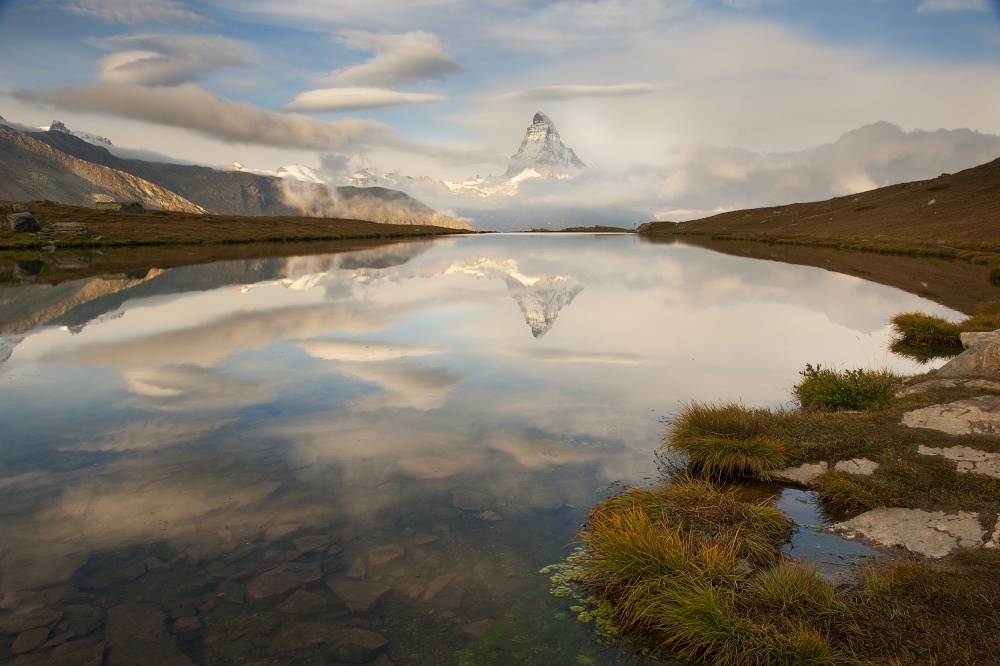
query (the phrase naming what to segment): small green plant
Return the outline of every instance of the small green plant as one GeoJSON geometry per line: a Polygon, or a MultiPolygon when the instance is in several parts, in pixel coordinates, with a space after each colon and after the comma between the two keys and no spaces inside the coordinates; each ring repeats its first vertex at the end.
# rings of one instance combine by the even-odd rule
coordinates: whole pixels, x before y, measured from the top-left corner
{"type": "Polygon", "coordinates": [[[888,370],[878,370],[856,369],[837,371],[817,365],[807,364],[805,370],[799,372],[803,379],[793,387],[793,393],[803,408],[827,410],[831,411],[884,409],[891,405],[899,378],[888,370]]]}
{"type": "Polygon", "coordinates": [[[961,347],[961,342],[959,336],[961,330],[958,325],[948,321],[944,318],[919,312],[909,312],[895,315],[890,322],[899,341],[916,344],[961,347]]]}
{"type": "Polygon", "coordinates": [[[975,308],[974,314],[958,324],[962,332],[981,332],[992,331],[1000,329],[1000,301],[991,300],[978,303],[975,308]]]}
{"type": "Polygon", "coordinates": [[[687,455],[688,468],[692,473],[715,479],[747,478],[769,480],[768,470],[779,469],[785,465],[785,446],[769,436],[769,425],[774,416],[769,410],[761,408],[749,408],[737,403],[726,403],[719,405],[689,403],[673,421],[671,428],[664,440],[664,444],[687,455]]]}

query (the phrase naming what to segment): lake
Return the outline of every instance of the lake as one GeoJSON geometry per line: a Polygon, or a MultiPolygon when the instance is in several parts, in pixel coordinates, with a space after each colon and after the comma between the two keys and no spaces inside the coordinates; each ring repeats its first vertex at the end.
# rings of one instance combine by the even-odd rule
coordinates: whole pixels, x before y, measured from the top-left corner
{"type": "MultiPolygon", "coordinates": [[[[497,234],[408,242],[343,253],[229,261],[86,278],[0,288],[0,535],[0,662],[22,653],[21,663],[176,664],[323,663],[332,658],[388,664],[598,664],[619,662],[617,653],[600,648],[537,571],[572,552],[575,534],[591,506],[619,484],[651,484],[666,422],[685,402],[739,400],[749,405],[782,406],[806,363],[835,367],[887,367],[906,374],[929,369],[887,352],[890,316],[911,309],[957,318],[959,313],[900,290],[818,268],[740,257],[678,243],[652,245],[633,235],[497,234]]],[[[808,555],[816,536],[805,529],[795,553],[808,555]]],[[[809,504],[801,492],[782,499],[790,507],[809,504]]],[[[808,512],[794,515],[800,523],[820,520],[808,512]]]]}

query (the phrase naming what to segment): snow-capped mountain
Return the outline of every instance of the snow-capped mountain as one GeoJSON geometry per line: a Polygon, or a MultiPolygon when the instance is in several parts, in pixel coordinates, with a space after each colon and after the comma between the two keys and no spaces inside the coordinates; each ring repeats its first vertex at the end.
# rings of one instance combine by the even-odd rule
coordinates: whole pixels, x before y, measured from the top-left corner
{"type": "Polygon", "coordinates": [[[46,131],[61,132],[77,137],[93,145],[104,147],[114,147],[111,141],[104,137],[84,132],[70,130],[65,124],[58,120],[54,119],[48,127],[44,127],[38,128],[46,131]]]}
{"type": "Polygon", "coordinates": [[[237,161],[233,160],[226,164],[223,168],[265,176],[276,176],[280,178],[310,183],[323,184],[326,182],[312,169],[303,165],[297,164],[288,165],[269,170],[249,168],[237,161]]]}
{"type": "Polygon", "coordinates": [[[529,179],[570,179],[588,166],[571,148],[564,144],[553,122],[540,110],[534,116],[516,153],[511,156],[506,172],[500,176],[471,177],[461,181],[438,180],[428,177],[415,178],[396,173],[385,173],[370,167],[360,169],[348,177],[348,183],[358,187],[388,187],[405,190],[416,185],[433,185],[443,192],[476,199],[501,200],[517,195],[519,183],[529,179]]]}
{"type": "Polygon", "coordinates": [[[565,178],[570,177],[587,166],[575,153],[563,143],[555,126],[545,114],[539,111],[534,115],[532,123],[528,128],[518,150],[512,157],[504,177],[509,180],[528,177],[557,178],[565,178]]]}

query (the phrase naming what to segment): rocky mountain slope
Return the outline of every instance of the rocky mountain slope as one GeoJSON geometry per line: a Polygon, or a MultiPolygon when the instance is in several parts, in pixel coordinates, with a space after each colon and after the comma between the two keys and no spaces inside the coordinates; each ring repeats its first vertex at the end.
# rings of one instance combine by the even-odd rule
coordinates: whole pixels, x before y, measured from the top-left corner
{"type": "MultiPolygon", "coordinates": [[[[0,198],[11,200],[51,199],[78,205],[89,205],[99,200],[135,200],[144,202],[148,206],[193,213],[204,213],[205,209],[177,193],[134,174],[67,154],[26,134],[0,126],[0,198]]],[[[82,139],[58,132],[55,134],[88,146],[82,139]]]]}
{"type": "Polygon", "coordinates": [[[100,199],[137,200],[149,207],[180,211],[252,216],[328,216],[400,224],[432,225],[460,229],[472,229],[464,222],[438,213],[406,194],[383,189],[373,189],[360,195],[351,188],[330,188],[324,184],[280,176],[288,174],[263,175],[234,169],[222,170],[207,167],[121,158],[108,151],[106,147],[80,137],[63,127],[37,132],[22,132],[0,125],[0,199],[17,200],[48,199],[74,205],[88,205],[100,199]]]}

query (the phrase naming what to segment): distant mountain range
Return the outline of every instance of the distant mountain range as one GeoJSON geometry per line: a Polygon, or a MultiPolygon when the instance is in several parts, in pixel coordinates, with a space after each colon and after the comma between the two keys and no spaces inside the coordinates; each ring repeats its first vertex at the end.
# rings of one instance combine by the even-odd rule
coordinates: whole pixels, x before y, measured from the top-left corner
{"type": "Polygon", "coordinates": [[[81,132],[73,132],[57,120],[49,128],[38,131],[22,131],[0,124],[0,199],[20,201],[47,199],[73,205],[89,205],[102,200],[138,200],[147,207],[178,211],[253,216],[320,216],[367,220],[382,223],[432,225],[451,228],[472,229],[466,222],[436,212],[407,194],[381,187],[361,189],[353,186],[330,187],[305,167],[297,165],[267,173],[252,172],[243,168],[215,169],[209,167],[120,158],[107,149],[113,146],[108,139],[81,132]]]}
{"type": "Polygon", "coordinates": [[[416,186],[432,186],[443,192],[473,199],[499,201],[516,196],[520,182],[531,179],[568,179],[577,175],[588,166],[573,150],[564,144],[553,122],[540,110],[534,116],[516,153],[511,156],[507,169],[501,176],[471,177],[459,182],[435,179],[429,176],[413,177],[395,173],[384,173],[372,168],[362,168],[348,177],[351,184],[360,187],[378,186],[405,189],[416,186]]]}

